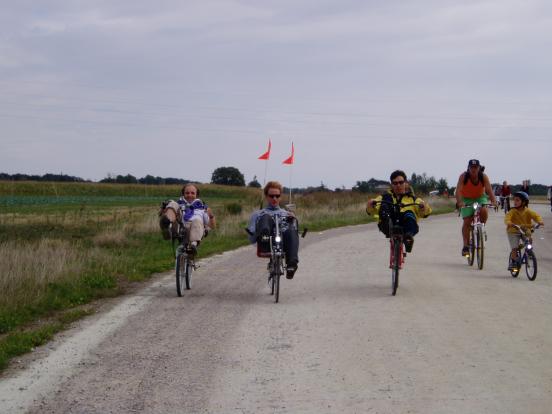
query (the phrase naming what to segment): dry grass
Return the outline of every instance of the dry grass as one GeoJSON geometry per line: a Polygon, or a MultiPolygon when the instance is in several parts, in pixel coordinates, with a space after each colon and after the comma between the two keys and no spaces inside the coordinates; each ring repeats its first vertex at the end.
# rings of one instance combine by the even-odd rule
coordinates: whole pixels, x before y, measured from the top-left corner
{"type": "Polygon", "coordinates": [[[128,236],[126,232],[122,229],[106,229],[94,236],[92,239],[94,245],[100,247],[122,247],[128,245],[128,236]]]}
{"type": "Polygon", "coordinates": [[[85,265],[91,253],[84,252],[67,241],[43,239],[38,242],[31,243],[17,242],[6,242],[0,244],[0,276],[0,290],[2,294],[0,298],[0,305],[6,305],[15,301],[20,305],[33,302],[36,297],[40,296],[42,290],[50,283],[80,272],[85,265]]]}

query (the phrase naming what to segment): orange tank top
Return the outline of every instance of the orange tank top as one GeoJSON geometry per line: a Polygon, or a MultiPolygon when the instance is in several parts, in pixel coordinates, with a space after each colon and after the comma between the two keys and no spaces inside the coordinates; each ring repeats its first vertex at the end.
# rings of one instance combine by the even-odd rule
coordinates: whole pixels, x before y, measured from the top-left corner
{"type": "Polygon", "coordinates": [[[471,180],[469,178],[465,185],[464,183],[462,192],[462,196],[466,198],[476,199],[481,197],[484,193],[484,186],[483,181],[480,181],[477,185],[473,184],[471,180]]]}

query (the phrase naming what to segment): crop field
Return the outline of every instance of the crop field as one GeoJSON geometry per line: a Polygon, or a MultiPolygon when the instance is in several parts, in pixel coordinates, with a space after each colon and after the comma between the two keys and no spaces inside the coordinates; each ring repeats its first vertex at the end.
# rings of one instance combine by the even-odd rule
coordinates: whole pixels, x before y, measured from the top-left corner
{"type": "MultiPolygon", "coordinates": [[[[0,368],[12,357],[41,343],[72,320],[90,312],[90,303],[96,299],[121,294],[134,284],[155,274],[172,269],[174,255],[171,242],[162,239],[158,224],[158,210],[162,200],[178,198],[181,186],[154,186],[83,183],[0,182],[0,291],[4,293],[0,298],[0,368]]],[[[199,185],[202,200],[209,204],[217,218],[217,226],[202,243],[199,253],[199,258],[248,244],[244,229],[252,211],[258,208],[261,200],[261,191],[257,189],[204,185],[199,185]]],[[[371,219],[364,213],[367,195],[345,192],[341,193],[317,193],[293,198],[302,227],[318,230],[345,225],[368,223],[371,219]]],[[[443,211],[450,211],[450,201],[442,202],[443,211]]]]}

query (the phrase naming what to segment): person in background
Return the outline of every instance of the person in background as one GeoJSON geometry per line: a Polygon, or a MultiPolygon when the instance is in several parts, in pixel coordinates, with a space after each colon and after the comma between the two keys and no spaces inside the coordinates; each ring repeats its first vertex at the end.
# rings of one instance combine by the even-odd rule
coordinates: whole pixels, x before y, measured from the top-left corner
{"type": "Polygon", "coordinates": [[[500,189],[499,195],[500,197],[500,201],[501,207],[506,209],[506,211],[510,211],[510,206],[509,199],[511,194],[511,190],[509,185],[508,185],[507,181],[503,181],[503,183],[500,189]]]}
{"type": "Polygon", "coordinates": [[[524,180],[520,189],[520,191],[522,191],[528,195],[530,194],[530,181],[528,180],[524,180]]]}

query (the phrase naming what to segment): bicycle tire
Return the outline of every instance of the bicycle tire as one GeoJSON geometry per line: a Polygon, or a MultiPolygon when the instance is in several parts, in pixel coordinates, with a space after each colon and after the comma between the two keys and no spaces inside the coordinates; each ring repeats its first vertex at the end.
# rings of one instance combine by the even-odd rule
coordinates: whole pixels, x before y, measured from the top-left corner
{"type": "Polygon", "coordinates": [[[185,281],[184,283],[185,275],[185,260],[184,255],[180,253],[181,254],[177,254],[175,261],[176,286],[178,296],[181,297],[183,296],[184,287],[185,281]]]}
{"type": "Polygon", "coordinates": [[[537,273],[537,260],[535,255],[533,251],[527,251],[526,254],[525,269],[527,277],[530,281],[534,281],[536,279],[537,273]]]}
{"type": "Polygon", "coordinates": [[[401,255],[401,242],[396,239],[393,243],[393,255],[392,278],[392,295],[395,296],[399,285],[399,275],[401,255]]]}
{"type": "Polygon", "coordinates": [[[273,279],[274,299],[275,303],[279,303],[280,284],[280,280],[282,264],[280,258],[277,258],[274,263],[273,276],[272,274],[273,279]]]}
{"type": "Polygon", "coordinates": [[[474,227],[470,228],[469,239],[469,254],[467,258],[468,262],[469,265],[472,266],[474,262],[475,258],[475,236],[473,228],[474,227]]]}
{"type": "Polygon", "coordinates": [[[481,270],[483,269],[484,261],[484,237],[483,232],[481,228],[478,228],[476,232],[477,243],[476,248],[476,253],[477,259],[478,269],[481,270]]]}
{"type": "Polygon", "coordinates": [[[186,290],[190,290],[192,286],[192,274],[194,269],[193,264],[189,259],[190,258],[186,258],[185,263],[186,261],[185,272],[185,284],[186,290]]]}
{"type": "Polygon", "coordinates": [[[272,258],[271,258],[268,263],[267,267],[268,273],[268,278],[267,280],[268,286],[270,290],[270,294],[273,295],[274,293],[274,286],[273,273],[273,269],[272,258]]]}
{"type": "Polygon", "coordinates": [[[269,277],[269,284],[271,292],[269,293],[272,295],[274,295],[275,287],[274,278],[272,274],[270,274],[269,277]]]}

